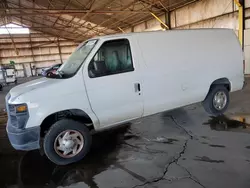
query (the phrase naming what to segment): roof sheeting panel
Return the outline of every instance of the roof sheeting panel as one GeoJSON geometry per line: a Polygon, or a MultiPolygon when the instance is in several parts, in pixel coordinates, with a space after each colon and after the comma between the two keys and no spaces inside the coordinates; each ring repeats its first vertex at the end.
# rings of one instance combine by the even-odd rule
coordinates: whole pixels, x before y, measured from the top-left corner
{"type": "Polygon", "coordinates": [[[51,1],[37,0],[6,0],[6,3],[0,4],[0,14],[4,16],[4,18],[0,20],[0,25],[2,25],[14,21],[21,25],[25,25],[31,29],[62,38],[79,41],[84,40],[95,35],[104,35],[114,33],[121,32],[119,28],[125,29],[133,26],[140,22],[151,18],[150,12],[160,15],[164,14],[165,12],[179,7],[195,1],[196,0],[163,0],[159,1],[151,0],[55,0],[51,1]]]}

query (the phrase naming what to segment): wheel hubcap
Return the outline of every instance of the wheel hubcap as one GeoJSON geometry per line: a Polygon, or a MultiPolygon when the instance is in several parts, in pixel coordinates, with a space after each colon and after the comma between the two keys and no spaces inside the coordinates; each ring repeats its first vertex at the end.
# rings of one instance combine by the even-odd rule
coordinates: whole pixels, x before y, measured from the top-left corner
{"type": "Polygon", "coordinates": [[[76,156],[82,149],[84,145],[84,139],[81,133],[75,130],[68,130],[61,132],[56,138],[54,144],[54,149],[58,155],[64,158],[70,158],[76,156]]]}
{"type": "Polygon", "coordinates": [[[216,108],[214,109],[221,110],[226,106],[227,102],[227,97],[225,93],[221,91],[217,92],[214,96],[213,102],[213,106],[216,108]]]}

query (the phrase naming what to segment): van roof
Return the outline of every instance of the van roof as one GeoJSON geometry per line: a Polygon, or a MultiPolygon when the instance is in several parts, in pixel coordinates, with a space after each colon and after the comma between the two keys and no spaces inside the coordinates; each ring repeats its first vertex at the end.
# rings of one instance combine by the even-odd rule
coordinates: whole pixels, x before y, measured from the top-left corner
{"type": "Polygon", "coordinates": [[[229,31],[233,31],[233,29],[223,28],[201,28],[197,29],[178,29],[174,30],[160,31],[147,31],[139,32],[123,33],[100,36],[92,38],[90,39],[105,39],[117,37],[121,37],[137,35],[152,34],[162,33],[169,32],[188,32],[200,30],[201,31],[219,30],[222,31],[220,30],[229,31]]]}

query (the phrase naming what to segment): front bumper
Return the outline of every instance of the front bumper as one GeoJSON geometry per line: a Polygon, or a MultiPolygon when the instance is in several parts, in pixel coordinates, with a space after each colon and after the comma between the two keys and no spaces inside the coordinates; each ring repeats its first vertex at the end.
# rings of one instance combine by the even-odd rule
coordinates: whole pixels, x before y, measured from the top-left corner
{"type": "Polygon", "coordinates": [[[34,150],[40,148],[40,143],[39,145],[40,139],[40,128],[41,127],[37,126],[33,128],[19,129],[11,125],[9,121],[8,121],[6,130],[7,130],[8,137],[12,146],[17,150],[26,150],[24,151],[34,150]]]}

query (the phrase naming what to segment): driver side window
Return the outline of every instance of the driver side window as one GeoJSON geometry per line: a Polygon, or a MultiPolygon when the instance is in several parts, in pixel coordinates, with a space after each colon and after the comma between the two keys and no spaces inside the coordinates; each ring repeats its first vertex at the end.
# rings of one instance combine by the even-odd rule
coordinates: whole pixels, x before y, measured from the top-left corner
{"type": "Polygon", "coordinates": [[[91,61],[88,67],[88,73],[90,78],[92,78],[117,74],[133,71],[134,70],[132,60],[130,47],[129,42],[127,39],[118,39],[120,40],[116,40],[108,41],[104,42],[91,61]]]}

